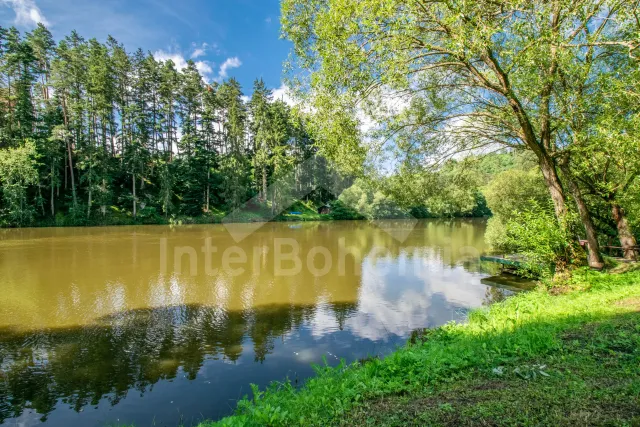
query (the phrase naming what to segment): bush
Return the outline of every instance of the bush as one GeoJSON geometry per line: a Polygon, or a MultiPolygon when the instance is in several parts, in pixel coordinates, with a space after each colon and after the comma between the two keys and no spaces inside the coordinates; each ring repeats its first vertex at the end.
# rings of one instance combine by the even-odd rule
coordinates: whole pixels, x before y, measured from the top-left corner
{"type": "Polygon", "coordinates": [[[417,219],[432,218],[432,216],[428,208],[424,206],[415,206],[417,207],[412,207],[410,210],[410,215],[417,219]]]}
{"type": "Polygon", "coordinates": [[[379,191],[374,194],[372,203],[368,212],[371,218],[375,219],[382,218],[391,218],[395,219],[400,218],[405,218],[408,216],[407,212],[403,211],[393,200],[379,191]]]}
{"type": "Polygon", "coordinates": [[[363,219],[362,215],[361,215],[354,209],[346,205],[339,200],[334,200],[336,201],[331,202],[331,211],[330,215],[332,219],[337,220],[350,220],[363,219]]]}
{"type": "Polygon", "coordinates": [[[546,210],[552,206],[552,202],[547,188],[539,171],[536,170],[526,171],[514,169],[505,171],[496,176],[492,182],[485,188],[484,193],[488,207],[494,216],[498,216],[504,221],[511,219],[514,213],[530,210],[534,207],[539,206],[546,210]]]}
{"type": "Polygon", "coordinates": [[[506,225],[500,216],[494,216],[488,219],[485,235],[485,240],[494,250],[506,253],[515,252],[515,248],[511,247],[507,234],[506,225]]]}
{"type": "Polygon", "coordinates": [[[397,218],[406,218],[409,214],[400,208],[394,200],[381,191],[376,191],[365,182],[361,180],[357,180],[352,186],[344,190],[338,199],[343,205],[347,206],[358,213],[360,217],[364,217],[368,219],[397,218]]]}
{"type": "Polygon", "coordinates": [[[28,188],[38,182],[38,177],[36,157],[36,147],[34,141],[26,140],[23,147],[4,149],[0,151],[0,186],[2,190],[2,201],[6,208],[1,211],[6,220],[6,224],[21,226],[29,225],[33,222],[35,215],[35,209],[28,197],[28,188]]]}
{"type": "Polygon", "coordinates": [[[525,261],[525,266],[522,272],[529,275],[545,277],[553,274],[557,269],[566,267],[570,261],[576,259],[575,250],[572,243],[571,232],[575,218],[569,214],[562,225],[557,221],[553,211],[534,204],[529,210],[513,212],[510,219],[505,221],[500,217],[493,217],[489,223],[487,233],[487,239],[494,249],[500,250],[506,253],[516,253],[522,255],[525,261]]]}

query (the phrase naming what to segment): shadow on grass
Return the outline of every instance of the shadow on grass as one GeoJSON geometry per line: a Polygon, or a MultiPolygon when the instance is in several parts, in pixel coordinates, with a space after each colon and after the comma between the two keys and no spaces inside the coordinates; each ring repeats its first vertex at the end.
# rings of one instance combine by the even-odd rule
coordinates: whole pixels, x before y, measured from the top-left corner
{"type": "Polygon", "coordinates": [[[436,383],[424,390],[408,396],[391,395],[359,406],[345,416],[341,425],[413,425],[417,426],[432,425],[460,426],[491,425],[637,425],[640,421],[640,328],[640,317],[636,311],[603,318],[565,331],[559,335],[559,346],[556,350],[528,358],[514,358],[495,367],[479,366],[453,376],[449,380],[436,383]]]}

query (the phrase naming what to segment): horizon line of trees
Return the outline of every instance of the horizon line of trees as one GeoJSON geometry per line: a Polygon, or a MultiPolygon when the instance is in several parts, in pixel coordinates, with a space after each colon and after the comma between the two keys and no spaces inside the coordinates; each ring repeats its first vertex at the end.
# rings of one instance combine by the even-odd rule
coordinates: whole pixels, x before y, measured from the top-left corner
{"type": "Polygon", "coordinates": [[[111,215],[136,219],[167,217],[173,215],[206,215],[217,209],[234,209],[257,194],[262,202],[277,203],[276,195],[267,193],[268,184],[279,176],[292,171],[316,150],[303,118],[296,117],[282,100],[274,100],[271,91],[260,78],[254,82],[252,98],[246,103],[240,83],[232,78],[220,83],[206,83],[192,60],[180,71],[171,60],[160,61],[140,49],[130,53],[110,35],[104,44],[95,39],[85,40],[75,31],[56,43],[45,25],[39,24],[34,30],[23,35],[15,28],[0,28],[0,225],[23,226],[37,223],[58,224],[81,224],[104,221],[111,215]]]}

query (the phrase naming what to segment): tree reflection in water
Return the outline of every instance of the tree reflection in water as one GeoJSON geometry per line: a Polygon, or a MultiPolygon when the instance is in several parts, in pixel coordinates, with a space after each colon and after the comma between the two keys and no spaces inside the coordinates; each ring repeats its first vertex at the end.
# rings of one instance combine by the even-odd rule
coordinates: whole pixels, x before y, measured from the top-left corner
{"type": "MultiPolygon", "coordinates": [[[[127,311],[103,318],[95,325],[75,328],[45,330],[27,334],[15,333],[8,329],[0,330],[0,355],[2,371],[0,385],[0,422],[20,415],[26,407],[36,410],[44,419],[55,408],[58,398],[78,412],[86,405],[97,405],[104,396],[113,405],[117,404],[131,388],[143,393],[160,380],[175,379],[180,368],[189,379],[195,379],[205,359],[209,358],[235,361],[242,355],[245,336],[250,338],[257,362],[263,362],[273,348],[273,341],[299,326],[314,315],[315,306],[271,306],[239,312],[223,312],[213,307],[186,305],[127,311]]],[[[357,310],[357,305],[349,303],[334,303],[329,306],[339,324],[351,313],[357,310]]]]}
{"type": "MultiPolygon", "coordinates": [[[[0,234],[0,276],[4,301],[0,308],[0,421],[46,421],[53,425],[101,425],[116,421],[141,424],[157,416],[169,425],[177,412],[165,403],[178,398],[191,405],[183,413],[214,417],[228,414],[251,382],[263,385],[291,374],[303,378],[312,374],[311,362],[321,363],[323,354],[355,360],[394,349],[416,328],[432,327],[464,318],[468,309],[502,299],[509,292],[479,283],[487,275],[479,270],[477,255],[483,248],[484,223],[469,221],[424,221],[407,231],[403,222],[384,222],[385,230],[360,222],[304,224],[293,230],[286,224],[269,224],[237,244],[223,227],[188,227],[172,230],[162,227],[18,230],[0,234]],[[241,245],[249,255],[247,265],[254,266],[254,247],[272,247],[275,238],[296,238],[303,259],[316,246],[326,247],[332,254],[340,252],[339,241],[344,238],[347,245],[363,255],[361,261],[347,258],[344,274],[340,274],[337,261],[326,275],[318,278],[304,271],[295,277],[278,277],[271,261],[262,260],[260,275],[249,270],[238,276],[209,276],[203,273],[201,252],[197,275],[159,275],[158,242],[165,238],[170,255],[178,247],[201,248],[206,238],[212,238],[220,248],[241,245]],[[403,241],[395,239],[394,234],[406,234],[403,241]]],[[[221,251],[211,257],[214,266],[221,265],[221,251]]]]}

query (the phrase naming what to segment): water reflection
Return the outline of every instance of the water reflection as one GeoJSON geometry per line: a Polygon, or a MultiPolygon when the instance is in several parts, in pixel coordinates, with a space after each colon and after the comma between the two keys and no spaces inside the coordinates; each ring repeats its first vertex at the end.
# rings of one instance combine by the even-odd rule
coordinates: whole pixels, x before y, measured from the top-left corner
{"type": "MultiPolygon", "coordinates": [[[[351,360],[389,351],[404,341],[414,329],[428,327],[463,318],[467,310],[502,298],[512,290],[483,285],[476,258],[483,249],[484,223],[470,221],[438,222],[425,220],[406,234],[402,222],[381,228],[364,223],[301,224],[295,229],[286,224],[269,224],[238,243],[225,229],[217,226],[170,229],[163,227],[13,230],[0,234],[0,281],[3,290],[0,317],[0,422],[99,425],[115,421],[148,425],[156,418],[169,425],[222,415],[231,412],[233,401],[248,392],[248,383],[263,384],[288,377],[301,379],[311,374],[309,364],[326,358],[334,364],[340,356],[351,360]],[[320,245],[335,255],[346,247],[350,250],[341,264],[337,259],[321,277],[303,269],[293,276],[281,276],[272,258],[254,248],[271,248],[277,238],[296,239],[302,259],[320,245]],[[208,238],[220,248],[240,247],[247,255],[244,271],[237,275],[221,269],[214,275],[206,274],[202,251],[198,255],[196,273],[192,274],[189,257],[177,257],[184,267],[178,275],[175,264],[163,269],[159,247],[165,243],[168,255],[183,247],[201,248],[208,238]],[[397,240],[393,230],[402,230],[405,240],[397,240]]],[[[223,249],[209,255],[213,266],[223,265],[223,249]]]]}
{"type": "MultiPolygon", "coordinates": [[[[4,399],[0,411],[1,419],[19,416],[26,407],[34,408],[44,418],[53,410],[59,397],[63,397],[63,402],[78,412],[87,405],[97,405],[103,396],[108,396],[109,404],[116,405],[132,388],[142,393],[157,381],[175,379],[179,370],[190,380],[195,379],[205,359],[236,362],[243,353],[246,336],[251,341],[253,357],[256,362],[263,362],[274,347],[274,340],[286,334],[314,315],[314,307],[294,306],[268,306],[246,312],[223,312],[216,308],[198,305],[183,305],[170,307],[132,310],[99,319],[95,325],[72,328],[61,328],[30,333],[15,333],[6,327],[0,333],[3,380],[0,384],[0,395],[10,397],[10,401],[4,399]]],[[[356,309],[355,304],[331,304],[331,313],[338,321],[345,318],[356,309]]]]}

